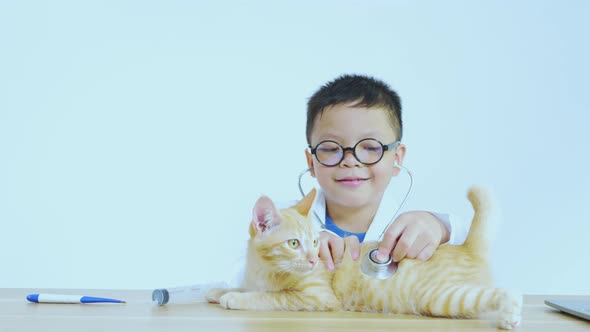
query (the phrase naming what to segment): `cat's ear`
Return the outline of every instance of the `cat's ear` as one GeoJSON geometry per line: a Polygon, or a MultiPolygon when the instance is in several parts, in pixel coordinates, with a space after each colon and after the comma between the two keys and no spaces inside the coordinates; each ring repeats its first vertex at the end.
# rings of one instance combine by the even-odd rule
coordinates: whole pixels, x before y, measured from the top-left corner
{"type": "Polygon", "coordinates": [[[265,234],[273,227],[280,223],[280,217],[278,212],[274,204],[270,198],[266,196],[261,196],[256,202],[255,206],[253,210],[253,215],[250,230],[250,235],[253,236],[257,234],[265,234]]]}
{"type": "Polygon", "coordinates": [[[307,217],[310,211],[316,196],[317,192],[315,188],[314,188],[300,201],[293,207],[302,215],[307,217]]]}

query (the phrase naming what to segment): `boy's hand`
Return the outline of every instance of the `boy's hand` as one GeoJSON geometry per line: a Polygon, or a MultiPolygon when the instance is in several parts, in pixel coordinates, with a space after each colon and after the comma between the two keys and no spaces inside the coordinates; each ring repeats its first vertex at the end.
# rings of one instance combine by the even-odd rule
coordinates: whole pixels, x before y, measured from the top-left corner
{"type": "Polygon", "coordinates": [[[387,230],[379,246],[379,250],[377,258],[382,261],[386,261],[391,253],[392,257],[395,262],[400,262],[404,257],[413,258],[417,258],[424,261],[428,260],[432,256],[439,245],[448,241],[450,235],[446,227],[440,220],[430,213],[425,211],[412,211],[401,214],[387,230]]]}
{"type": "Polygon", "coordinates": [[[330,270],[332,270],[341,263],[345,250],[348,249],[353,260],[357,259],[360,253],[360,244],[358,238],[355,236],[349,236],[345,238],[342,238],[328,231],[322,231],[320,234],[320,248],[319,255],[325,266],[330,270]]]}

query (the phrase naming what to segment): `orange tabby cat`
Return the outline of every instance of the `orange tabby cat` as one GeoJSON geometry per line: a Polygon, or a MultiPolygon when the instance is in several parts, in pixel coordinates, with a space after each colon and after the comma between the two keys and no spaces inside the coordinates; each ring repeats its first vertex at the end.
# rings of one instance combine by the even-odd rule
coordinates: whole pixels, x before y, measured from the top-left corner
{"type": "MultiPolygon", "coordinates": [[[[213,289],[207,295],[207,300],[229,309],[262,310],[301,310],[314,311],[341,310],[424,315],[442,317],[475,317],[482,313],[498,311],[498,328],[511,329],[519,324],[522,304],[522,297],[492,286],[487,256],[487,222],[489,210],[489,201],[484,191],[478,188],[470,188],[468,196],[475,212],[470,231],[463,246],[442,245],[428,261],[405,258],[400,263],[394,276],[386,280],[379,280],[364,275],[360,269],[361,258],[353,262],[348,252],[335,272],[328,271],[318,259],[319,247],[319,233],[309,218],[310,209],[316,194],[315,189],[295,206],[277,211],[271,199],[263,196],[256,202],[250,227],[250,239],[248,245],[246,273],[242,288],[236,289],[213,289]]],[[[377,242],[364,242],[361,247],[361,257],[377,246],[377,242]]]]}

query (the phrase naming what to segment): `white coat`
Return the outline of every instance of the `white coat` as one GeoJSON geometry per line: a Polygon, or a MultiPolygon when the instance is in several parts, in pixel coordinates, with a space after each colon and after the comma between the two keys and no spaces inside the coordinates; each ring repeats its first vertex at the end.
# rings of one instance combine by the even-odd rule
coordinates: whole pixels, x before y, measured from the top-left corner
{"type": "MultiPolygon", "coordinates": [[[[395,200],[383,198],[381,202],[376,214],[365,236],[364,241],[378,241],[379,237],[398,209],[399,205],[395,200]]],[[[447,244],[456,245],[460,245],[464,243],[471,224],[471,220],[464,220],[448,213],[444,213],[430,212],[434,215],[445,225],[449,232],[450,238],[447,244]]],[[[323,228],[325,224],[326,210],[326,206],[325,193],[319,188],[316,197],[312,206],[312,219],[323,228]]],[[[388,197],[387,190],[383,197],[388,197]]],[[[401,210],[396,217],[403,212],[401,210]]]]}

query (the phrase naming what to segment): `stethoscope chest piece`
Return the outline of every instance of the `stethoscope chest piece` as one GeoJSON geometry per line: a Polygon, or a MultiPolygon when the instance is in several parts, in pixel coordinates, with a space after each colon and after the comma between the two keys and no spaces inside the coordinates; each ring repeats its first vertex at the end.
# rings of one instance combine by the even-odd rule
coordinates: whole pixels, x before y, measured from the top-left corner
{"type": "Polygon", "coordinates": [[[398,264],[392,260],[391,255],[388,260],[384,262],[380,262],[375,259],[374,256],[377,252],[379,248],[373,248],[366,256],[362,257],[361,266],[361,271],[367,276],[381,280],[387,279],[393,276],[397,270],[398,264]]]}

